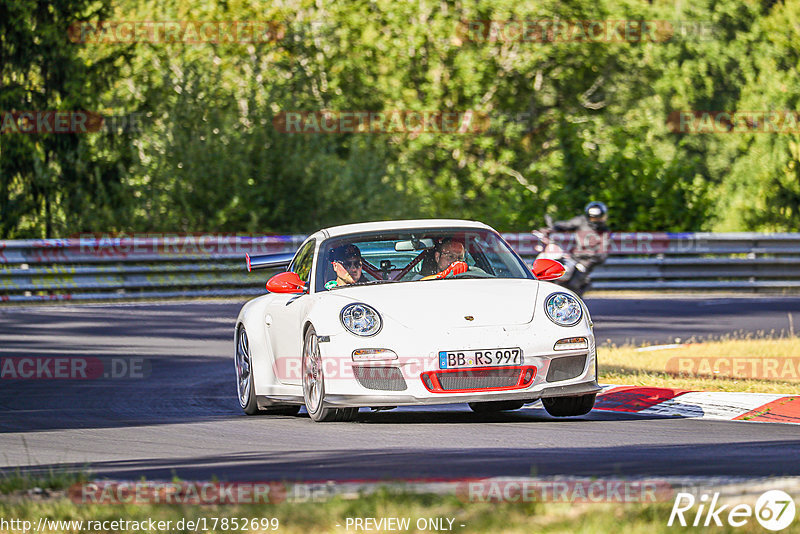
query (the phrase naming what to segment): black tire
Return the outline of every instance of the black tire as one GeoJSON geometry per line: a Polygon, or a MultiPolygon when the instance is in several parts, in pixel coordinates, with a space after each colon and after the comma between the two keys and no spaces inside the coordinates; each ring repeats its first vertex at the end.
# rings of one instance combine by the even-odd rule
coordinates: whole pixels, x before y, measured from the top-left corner
{"type": "Polygon", "coordinates": [[[255,384],[252,369],[252,361],[249,349],[249,341],[244,326],[240,324],[237,334],[235,361],[235,366],[237,377],[237,392],[240,406],[246,415],[296,415],[300,410],[300,405],[280,405],[263,408],[258,407],[255,391],[255,384]]]}
{"type": "Polygon", "coordinates": [[[595,403],[596,393],[587,395],[564,397],[560,397],[542,398],[543,406],[550,415],[556,417],[567,417],[585,415],[591,411],[595,403]]]}
{"type": "Polygon", "coordinates": [[[485,414],[488,413],[495,413],[503,411],[511,411],[519,409],[524,405],[524,401],[516,401],[513,400],[509,401],[476,402],[469,403],[469,406],[473,412],[485,414]]]}
{"type": "Polygon", "coordinates": [[[321,363],[321,357],[314,328],[310,327],[306,333],[303,344],[302,371],[303,392],[306,409],[312,420],[316,422],[345,422],[352,421],[358,412],[359,408],[331,408],[325,406],[324,369],[321,363]]]}

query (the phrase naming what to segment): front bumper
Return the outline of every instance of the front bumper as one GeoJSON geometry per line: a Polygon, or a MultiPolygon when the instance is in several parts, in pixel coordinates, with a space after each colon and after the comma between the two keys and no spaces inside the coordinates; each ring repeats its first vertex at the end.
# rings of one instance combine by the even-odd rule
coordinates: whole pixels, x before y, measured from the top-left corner
{"type": "MultiPolygon", "coordinates": [[[[513,400],[532,402],[541,398],[595,394],[600,391],[596,374],[596,356],[593,346],[591,351],[530,357],[526,356],[524,365],[517,367],[497,367],[492,369],[502,372],[510,371],[513,376],[516,372],[519,379],[512,377],[510,382],[505,385],[479,386],[462,388],[458,386],[442,387],[439,382],[430,380],[431,375],[442,372],[435,367],[420,368],[417,362],[401,361],[383,362],[368,369],[375,370],[377,380],[371,383],[363,379],[363,375],[352,378],[325,376],[325,404],[335,407],[425,405],[513,400]],[[573,367],[574,372],[565,379],[552,372],[559,368],[558,364],[568,359],[580,362],[573,367]],[[534,379],[527,379],[526,371],[535,369],[534,379]]],[[[349,367],[369,366],[369,362],[360,362],[349,367]]]]}
{"type": "Polygon", "coordinates": [[[595,394],[602,389],[594,379],[588,382],[565,385],[555,385],[543,388],[537,391],[515,391],[450,395],[442,394],[434,396],[417,397],[403,394],[380,394],[376,393],[351,395],[326,395],[325,404],[332,407],[367,407],[429,405],[512,400],[520,400],[526,403],[533,402],[542,398],[595,394]]]}
{"type": "Polygon", "coordinates": [[[535,323],[528,325],[447,329],[434,332],[384,332],[373,338],[358,339],[348,333],[327,336],[319,345],[325,371],[325,404],[334,407],[368,407],[426,405],[513,400],[533,402],[543,397],[572,396],[594,394],[602,389],[597,385],[595,340],[588,322],[564,329],[548,323],[544,325],[535,323]],[[512,377],[497,377],[493,384],[490,377],[479,377],[475,382],[465,378],[466,383],[480,383],[481,387],[459,387],[458,380],[451,380],[449,385],[430,380],[432,374],[447,372],[440,368],[438,351],[446,349],[481,350],[490,348],[521,348],[524,361],[515,366],[522,370],[516,383],[512,377]],[[368,361],[351,361],[352,350],[368,348],[391,349],[396,355],[396,359],[378,362],[368,361]],[[579,336],[588,338],[588,348],[557,351],[553,347],[559,339],[579,336]],[[394,369],[392,373],[378,374],[371,385],[364,377],[364,367],[394,369]],[[569,359],[584,358],[582,362],[566,369],[558,367],[569,359]],[[530,381],[525,375],[526,368],[535,368],[535,377],[530,381]]]}

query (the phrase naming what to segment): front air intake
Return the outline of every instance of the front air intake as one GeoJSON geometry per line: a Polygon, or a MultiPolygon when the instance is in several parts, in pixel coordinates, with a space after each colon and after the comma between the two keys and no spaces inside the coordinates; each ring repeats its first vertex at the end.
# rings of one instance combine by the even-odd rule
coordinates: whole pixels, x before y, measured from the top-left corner
{"type": "Polygon", "coordinates": [[[386,391],[403,391],[407,389],[407,385],[400,369],[396,367],[386,366],[353,366],[353,372],[356,379],[360,385],[368,389],[386,391]]]}
{"type": "Polygon", "coordinates": [[[566,380],[578,377],[583,373],[586,364],[587,354],[582,355],[558,357],[551,360],[546,379],[547,382],[553,382],[566,380]]]}
{"type": "Polygon", "coordinates": [[[485,370],[468,370],[455,373],[441,373],[438,377],[443,390],[449,391],[458,390],[476,390],[509,387],[516,385],[520,377],[520,373],[519,369],[487,369],[485,370]]]}
{"type": "Polygon", "coordinates": [[[536,367],[525,366],[525,367],[484,368],[462,369],[451,369],[422,373],[421,378],[427,389],[435,393],[452,392],[497,391],[525,388],[531,385],[536,375],[536,367]]]}

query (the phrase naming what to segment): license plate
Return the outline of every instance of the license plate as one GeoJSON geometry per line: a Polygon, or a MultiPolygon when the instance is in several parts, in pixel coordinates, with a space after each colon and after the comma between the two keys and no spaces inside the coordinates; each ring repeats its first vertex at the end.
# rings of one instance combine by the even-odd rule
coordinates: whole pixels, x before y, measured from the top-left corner
{"type": "Polygon", "coordinates": [[[523,362],[523,356],[521,348],[505,348],[503,349],[467,350],[463,351],[439,351],[439,358],[440,369],[452,369],[478,367],[491,367],[521,365],[523,362]]]}

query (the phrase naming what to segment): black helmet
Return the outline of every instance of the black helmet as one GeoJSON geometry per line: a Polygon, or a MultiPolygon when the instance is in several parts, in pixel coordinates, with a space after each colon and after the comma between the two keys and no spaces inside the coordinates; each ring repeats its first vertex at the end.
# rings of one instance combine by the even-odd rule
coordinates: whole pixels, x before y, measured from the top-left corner
{"type": "Polygon", "coordinates": [[[606,205],[602,202],[597,201],[593,201],[588,204],[585,208],[585,213],[587,217],[590,221],[597,222],[604,222],[607,218],[608,209],[606,205]]]}

